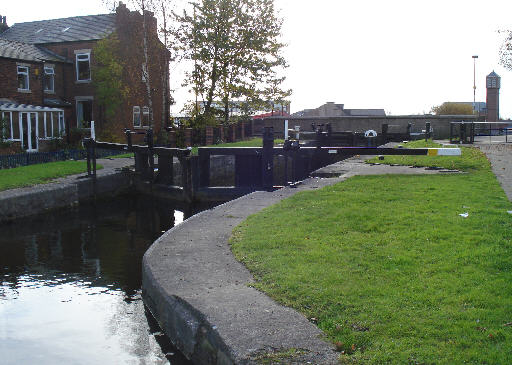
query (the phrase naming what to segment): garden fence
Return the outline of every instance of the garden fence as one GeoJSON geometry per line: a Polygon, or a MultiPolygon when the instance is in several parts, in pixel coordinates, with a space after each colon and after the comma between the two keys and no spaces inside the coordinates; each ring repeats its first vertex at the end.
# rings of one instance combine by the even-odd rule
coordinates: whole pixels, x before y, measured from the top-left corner
{"type": "MultiPolygon", "coordinates": [[[[71,160],[82,160],[87,158],[86,150],[63,150],[51,152],[35,152],[23,153],[8,155],[0,155],[0,169],[13,168],[17,167],[51,162],[71,160]]],[[[106,157],[119,154],[121,152],[117,151],[99,149],[96,153],[99,158],[106,157]]]]}

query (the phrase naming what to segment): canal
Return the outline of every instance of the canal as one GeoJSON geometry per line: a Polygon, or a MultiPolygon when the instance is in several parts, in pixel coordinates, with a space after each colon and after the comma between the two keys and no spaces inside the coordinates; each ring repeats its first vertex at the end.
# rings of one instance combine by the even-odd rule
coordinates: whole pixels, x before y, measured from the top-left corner
{"type": "Polygon", "coordinates": [[[185,358],[174,349],[146,309],[141,298],[141,266],[143,253],[160,235],[202,208],[179,207],[170,202],[154,201],[147,197],[125,196],[111,200],[82,205],[71,210],[60,211],[0,226],[0,364],[171,364],[175,365],[188,364],[185,358]]]}

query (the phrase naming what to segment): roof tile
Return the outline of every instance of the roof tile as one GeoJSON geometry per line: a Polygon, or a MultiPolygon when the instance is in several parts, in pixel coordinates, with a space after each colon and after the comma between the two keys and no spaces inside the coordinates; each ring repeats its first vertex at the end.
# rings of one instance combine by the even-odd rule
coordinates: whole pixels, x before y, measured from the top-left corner
{"type": "Polygon", "coordinates": [[[100,15],[92,15],[30,22],[20,23],[16,23],[4,32],[0,34],[0,38],[33,44],[42,44],[64,42],[94,40],[101,39],[110,34],[114,31],[116,14],[104,14],[100,15]]]}

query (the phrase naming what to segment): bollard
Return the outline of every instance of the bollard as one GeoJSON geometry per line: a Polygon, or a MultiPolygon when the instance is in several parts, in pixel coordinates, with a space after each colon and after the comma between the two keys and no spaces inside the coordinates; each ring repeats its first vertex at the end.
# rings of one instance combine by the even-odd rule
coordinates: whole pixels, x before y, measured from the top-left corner
{"type": "Polygon", "coordinates": [[[274,138],[273,127],[264,127],[263,136],[262,162],[262,177],[263,189],[270,191],[273,189],[273,165],[274,155],[273,157],[274,138]]]}

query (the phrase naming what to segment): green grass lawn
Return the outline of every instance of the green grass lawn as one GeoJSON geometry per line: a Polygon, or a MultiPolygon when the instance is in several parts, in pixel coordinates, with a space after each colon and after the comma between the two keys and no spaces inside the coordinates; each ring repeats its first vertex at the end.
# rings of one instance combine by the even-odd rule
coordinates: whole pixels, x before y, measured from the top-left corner
{"type": "Polygon", "coordinates": [[[120,158],[132,158],[134,157],[134,153],[132,152],[128,152],[130,153],[123,153],[118,155],[114,155],[106,157],[107,158],[111,158],[115,159],[120,158]]]}
{"type": "MultiPolygon", "coordinates": [[[[251,139],[243,141],[228,143],[223,143],[214,145],[204,146],[207,147],[262,147],[263,141],[262,143],[262,138],[256,137],[251,139]]],[[[284,139],[275,139],[274,141],[274,145],[276,145],[284,143],[284,139]]],[[[192,150],[192,154],[197,155],[198,153],[198,147],[193,147],[192,150]]]]}
{"type": "MultiPolygon", "coordinates": [[[[257,280],[255,286],[280,302],[297,309],[319,326],[340,351],[340,363],[393,364],[512,364],[512,215],[507,213],[512,207],[491,171],[489,162],[478,150],[464,148],[462,157],[387,157],[381,162],[439,166],[464,170],[466,174],[399,176],[357,176],[339,184],[316,191],[300,193],[250,217],[232,232],[232,248],[237,258],[247,265],[257,280]],[[458,215],[467,212],[469,216],[465,218],[458,215]]],[[[420,141],[411,146],[422,147],[420,141]]]]}
{"type": "MultiPolygon", "coordinates": [[[[39,184],[46,183],[56,178],[76,174],[82,173],[87,171],[87,161],[62,161],[60,162],[55,162],[25,166],[9,169],[4,169],[0,170],[0,191],[39,184]]],[[[98,164],[96,168],[101,170],[102,166],[98,164]]]]}

